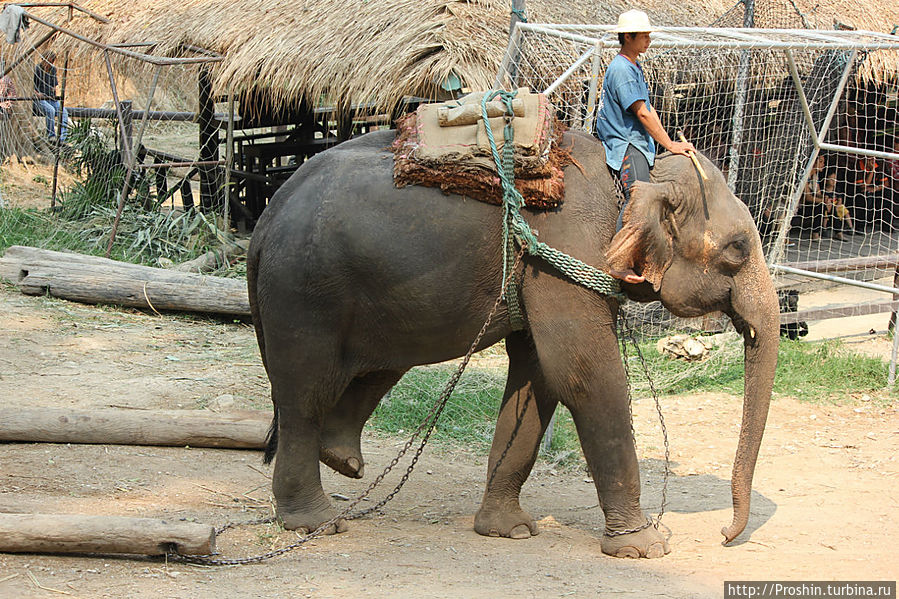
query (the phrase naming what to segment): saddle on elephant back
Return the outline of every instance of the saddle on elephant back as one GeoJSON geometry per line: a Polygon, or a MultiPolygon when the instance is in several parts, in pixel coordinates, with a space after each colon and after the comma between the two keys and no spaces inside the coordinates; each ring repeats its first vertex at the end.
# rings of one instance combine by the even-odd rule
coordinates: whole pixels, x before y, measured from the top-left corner
{"type": "MultiPolygon", "coordinates": [[[[454,193],[501,206],[503,199],[503,188],[495,163],[483,116],[482,99],[486,92],[475,92],[457,100],[439,104],[426,104],[397,121],[397,136],[391,148],[394,154],[394,181],[396,186],[419,185],[439,188],[446,193],[454,193]]],[[[532,93],[522,87],[512,102],[514,139],[514,183],[529,208],[550,209],[560,206],[564,197],[564,167],[573,163],[573,157],[559,145],[565,128],[554,116],[552,107],[545,95],[532,93]]],[[[496,99],[487,103],[488,123],[501,156],[503,148],[506,106],[496,99]]]]}

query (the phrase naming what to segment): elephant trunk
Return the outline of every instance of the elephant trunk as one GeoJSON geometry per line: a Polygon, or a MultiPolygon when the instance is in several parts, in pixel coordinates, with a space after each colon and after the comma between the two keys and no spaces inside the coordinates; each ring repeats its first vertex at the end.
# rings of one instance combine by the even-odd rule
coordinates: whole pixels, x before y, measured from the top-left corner
{"type": "Polygon", "coordinates": [[[731,542],[745,529],[749,518],[753,475],[766,422],[773,385],[779,346],[779,307],[776,293],[767,268],[759,255],[741,273],[733,291],[731,317],[737,329],[744,336],[744,350],[745,378],[742,422],[732,475],[733,519],[731,525],[722,529],[725,539],[724,544],[731,542]]]}

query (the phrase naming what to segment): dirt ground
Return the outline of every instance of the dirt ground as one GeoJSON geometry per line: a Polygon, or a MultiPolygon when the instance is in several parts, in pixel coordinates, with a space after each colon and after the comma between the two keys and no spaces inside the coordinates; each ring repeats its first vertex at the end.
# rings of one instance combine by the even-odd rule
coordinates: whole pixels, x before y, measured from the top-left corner
{"type": "MultiPolygon", "coordinates": [[[[610,559],[599,551],[603,520],[592,484],[583,471],[540,462],[523,490],[522,505],[541,521],[542,534],[528,540],[491,539],[477,535],[471,527],[485,481],[485,451],[445,445],[429,446],[406,488],[379,515],[352,522],[348,533],[316,540],[289,554],[258,565],[217,568],[167,564],[160,559],[99,556],[0,554],[0,597],[213,597],[217,599],[255,597],[721,597],[723,580],[898,579],[899,565],[894,552],[899,499],[899,423],[896,406],[885,394],[846,398],[845,405],[799,403],[787,397],[775,397],[756,473],[750,526],[734,546],[722,547],[719,529],[731,521],[729,481],[741,410],[741,398],[708,393],[662,399],[670,442],[672,473],[664,522],[670,529],[671,555],[659,560],[610,559]]],[[[48,298],[26,297],[4,284],[0,289],[0,396],[4,406],[116,407],[142,409],[269,409],[268,387],[251,328],[243,324],[87,306],[48,298]]],[[[188,448],[10,443],[0,445],[0,512],[44,512],[181,518],[215,525],[270,514],[270,467],[262,465],[260,452],[188,448]]],[[[646,509],[654,513],[660,504],[664,461],[659,425],[651,399],[636,400],[635,417],[646,509]]],[[[348,480],[322,467],[326,491],[350,497],[365,488],[405,441],[366,433],[362,445],[368,464],[363,481],[348,480]]],[[[217,542],[225,557],[254,555],[293,542],[297,536],[266,524],[225,532],[217,542]]],[[[877,321],[881,333],[854,338],[867,352],[888,355],[885,314],[877,321]]]]}

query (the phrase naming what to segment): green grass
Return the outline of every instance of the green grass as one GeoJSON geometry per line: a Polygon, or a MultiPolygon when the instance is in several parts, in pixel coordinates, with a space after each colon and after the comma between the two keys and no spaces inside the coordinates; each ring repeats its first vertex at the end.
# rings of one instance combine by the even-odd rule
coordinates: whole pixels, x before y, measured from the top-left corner
{"type": "MultiPolygon", "coordinates": [[[[791,396],[803,401],[845,402],[862,393],[882,393],[887,383],[888,364],[880,359],[854,354],[837,341],[818,343],[782,340],[774,390],[775,396],[791,396]]],[[[485,455],[490,446],[505,382],[505,371],[470,366],[458,384],[439,421],[433,439],[466,446],[485,455]]],[[[701,365],[691,365],[661,355],[650,341],[640,345],[659,395],[719,392],[740,396],[743,392],[743,355],[741,343],[736,339],[732,347],[726,348],[701,365]]],[[[383,433],[400,436],[410,434],[425,417],[456,368],[450,365],[418,367],[407,373],[377,408],[368,424],[370,428],[383,433]]],[[[549,459],[565,463],[576,460],[580,453],[576,431],[568,409],[558,408],[549,459]]],[[[635,351],[629,346],[628,351],[635,397],[647,397],[649,391],[635,351]]]]}
{"type": "MultiPolygon", "coordinates": [[[[470,366],[458,383],[440,418],[432,438],[438,441],[446,441],[465,446],[484,454],[489,450],[505,384],[505,371],[481,369],[470,366]]],[[[455,366],[437,365],[416,368],[407,373],[381,402],[368,422],[368,426],[379,432],[401,436],[410,434],[425,418],[455,371],[455,366]]],[[[557,416],[550,454],[555,459],[562,459],[579,447],[573,422],[567,410],[560,409],[557,416]]]]}
{"type": "MultiPolygon", "coordinates": [[[[803,401],[839,401],[852,394],[879,392],[887,386],[888,363],[880,359],[857,354],[845,348],[839,341],[813,342],[793,341],[781,339],[777,370],[775,375],[774,394],[780,396],[791,396],[803,401]]],[[[697,367],[667,358],[659,353],[653,344],[647,343],[641,347],[659,391],[666,394],[684,394],[696,392],[713,391],[742,395],[744,383],[743,355],[741,341],[697,367]]],[[[645,381],[645,376],[639,370],[639,362],[631,358],[631,368],[637,381],[645,381]]]]}
{"type": "MultiPolygon", "coordinates": [[[[159,257],[169,258],[177,263],[194,258],[209,250],[220,247],[220,235],[211,219],[198,212],[167,212],[145,211],[127,205],[121,219],[110,257],[115,260],[157,266],[159,257]]],[[[58,251],[71,251],[89,255],[101,256],[105,254],[115,217],[115,209],[101,206],[88,211],[71,214],[64,208],[59,212],[11,207],[0,209],[0,255],[13,245],[24,245],[58,251]]]]}
{"type": "MultiPolygon", "coordinates": [[[[67,250],[89,255],[105,255],[116,216],[119,194],[125,180],[125,170],[118,160],[118,150],[92,126],[90,119],[83,119],[70,129],[69,146],[62,163],[63,168],[79,177],[74,183],[60,192],[55,211],[13,208],[0,208],[0,254],[12,245],[25,245],[53,250],[67,250]]],[[[217,229],[215,218],[195,211],[181,212],[158,210],[159,199],[150,193],[150,178],[146,176],[135,177],[133,193],[125,204],[110,254],[111,258],[122,261],[157,266],[159,258],[167,258],[177,263],[192,259],[222,244],[223,234],[217,229]]],[[[37,175],[33,180],[37,183],[47,183],[45,176],[37,175]]]]}

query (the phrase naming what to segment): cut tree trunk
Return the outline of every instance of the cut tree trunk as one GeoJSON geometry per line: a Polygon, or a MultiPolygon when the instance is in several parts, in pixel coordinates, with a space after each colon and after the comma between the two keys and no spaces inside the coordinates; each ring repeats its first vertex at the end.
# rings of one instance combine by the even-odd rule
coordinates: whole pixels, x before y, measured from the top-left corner
{"type": "Polygon", "coordinates": [[[20,246],[11,246],[0,260],[0,277],[15,285],[26,295],[48,295],[70,300],[87,303],[102,303],[157,310],[170,310],[232,315],[250,317],[246,284],[244,280],[200,275],[125,263],[99,257],[20,246]]]}
{"type": "Polygon", "coordinates": [[[263,449],[271,415],[263,412],[226,413],[212,413],[196,410],[137,410],[123,409],[79,410],[51,408],[0,407],[0,442],[31,442],[179,446],[249,449],[263,449]]]}
{"type": "Polygon", "coordinates": [[[211,525],[182,521],[100,515],[96,516],[57,514],[32,514],[0,513],[0,552],[55,553],[85,553],[162,555],[172,551],[182,554],[207,555],[215,551],[215,531],[211,525]]]}

